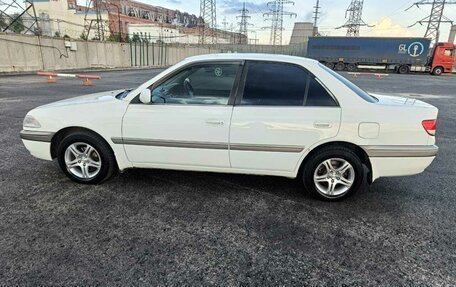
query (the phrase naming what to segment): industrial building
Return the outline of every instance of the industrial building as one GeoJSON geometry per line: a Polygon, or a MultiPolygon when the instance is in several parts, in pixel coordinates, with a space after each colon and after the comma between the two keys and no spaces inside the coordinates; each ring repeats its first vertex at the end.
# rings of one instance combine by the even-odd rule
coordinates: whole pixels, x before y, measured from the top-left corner
{"type": "MultiPolygon", "coordinates": [[[[103,40],[112,37],[119,37],[125,40],[134,36],[154,42],[179,43],[199,43],[201,28],[204,24],[200,17],[184,12],[146,4],[130,0],[87,0],[87,6],[81,6],[74,0],[40,0],[32,2],[39,20],[41,34],[46,36],[65,35],[74,38],[86,37],[88,39],[98,39],[103,40]]],[[[207,37],[217,38],[217,43],[247,43],[247,37],[241,34],[215,29],[207,37]]]]}
{"type": "Polygon", "coordinates": [[[315,31],[315,29],[313,23],[309,22],[295,22],[289,44],[291,45],[307,43],[309,38],[310,37],[314,35],[315,31]]]}

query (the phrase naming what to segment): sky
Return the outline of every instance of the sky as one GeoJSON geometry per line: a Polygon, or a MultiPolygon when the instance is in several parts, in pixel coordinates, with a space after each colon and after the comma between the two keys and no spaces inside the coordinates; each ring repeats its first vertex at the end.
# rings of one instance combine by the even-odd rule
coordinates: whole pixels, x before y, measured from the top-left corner
{"type": "MultiPolygon", "coordinates": [[[[412,27],[407,27],[429,15],[432,5],[423,5],[418,8],[414,6],[406,12],[405,10],[418,0],[364,0],[363,20],[372,27],[361,27],[360,36],[412,36],[423,37],[427,26],[418,24],[412,27]]],[[[351,0],[320,0],[321,12],[318,26],[321,33],[328,36],[344,36],[347,29],[334,29],[346,23],[345,12],[351,0]]],[[[267,0],[245,0],[246,7],[249,11],[250,20],[249,39],[258,38],[260,44],[268,44],[270,31],[264,28],[270,26],[270,21],[264,21],[263,14],[268,11],[267,0]]],[[[294,22],[312,21],[312,13],[316,0],[295,0],[295,4],[286,4],[284,10],[296,13],[297,17],[284,16],[283,44],[287,44],[292,31],[294,22]]],[[[235,29],[239,30],[238,17],[244,1],[238,0],[217,0],[217,23],[219,28],[224,28],[223,22],[226,16],[227,29],[232,23],[235,29]]],[[[192,14],[199,15],[199,0],[135,0],[149,4],[187,12],[192,14]]],[[[446,5],[445,10],[445,15],[456,23],[456,5],[446,5]]],[[[450,29],[450,24],[442,24],[440,41],[447,41],[450,29]]]]}

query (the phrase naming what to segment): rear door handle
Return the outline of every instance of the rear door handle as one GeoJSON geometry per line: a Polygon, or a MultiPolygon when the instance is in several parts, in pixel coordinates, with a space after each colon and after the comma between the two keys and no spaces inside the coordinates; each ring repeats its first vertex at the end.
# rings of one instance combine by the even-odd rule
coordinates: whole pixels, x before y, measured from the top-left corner
{"type": "Polygon", "coordinates": [[[314,127],[317,128],[331,128],[332,124],[328,122],[314,122],[314,127]]]}
{"type": "Polygon", "coordinates": [[[224,122],[220,120],[206,120],[206,123],[210,125],[220,125],[220,126],[224,125],[224,122]]]}

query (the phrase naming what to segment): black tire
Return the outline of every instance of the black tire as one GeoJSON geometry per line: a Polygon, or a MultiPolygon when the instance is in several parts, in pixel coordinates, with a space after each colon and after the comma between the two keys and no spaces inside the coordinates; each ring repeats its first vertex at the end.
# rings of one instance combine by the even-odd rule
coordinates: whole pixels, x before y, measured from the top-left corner
{"type": "Polygon", "coordinates": [[[57,157],[59,165],[63,172],[74,182],[85,184],[96,184],[108,180],[114,173],[118,171],[118,168],[114,153],[108,144],[100,137],[90,132],[81,131],[81,132],[74,133],[67,136],[61,141],[57,149],[57,157]],[[99,155],[99,161],[102,163],[98,173],[92,178],[86,179],[77,176],[69,171],[65,162],[65,152],[70,145],[76,143],[83,143],[88,144],[94,148],[99,155]]]}
{"type": "Polygon", "coordinates": [[[351,63],[348,63],[346,67],[347,71],[352,72],[357,70],[357,66],[355,64],[351,63]]]}
{"type": "Polygon", "coordinates": [[[443,67],[437,67],[432,71],[432,75],[434,75],[438,76],[442,75],[444,71],[443,67]]]}
{"type": "Polygon", "coordinates": [[[301,174],[305,190],[318,199],[328,201],[339,201],[352,195],[360,189],[362,184],[364,181],[364,170],[362,162],[355,152],[343,146],[334,146],[325,148],[311,155],[306,161],[301,174]],[[321,192],[314,181],[314,176],[318,167],[325,161],[334,158],[341,159],[346,161],[353,167],[354,179],[352,184],[347,191],[337,195],[329,195],[321,192]]]}
{"type": "Polygon", "coordinates": [[[343,71],[345,68],[345,64],[343,63],[337,63],[335,66],[335,70],[338,71],[343,71]]]}
{"type": "Polygon", "coordinates": [[[408,74],[410,71],[410,67],[407,65],[403,65],[398,68],[398,73],[401,74],[408,74]]]}
{"type": "Polygon", "coordinates": [[[334,69],[334,64],[330,62],[326,62],[324,65],[330,69],[332,69],[330,70],[334,69]]]}

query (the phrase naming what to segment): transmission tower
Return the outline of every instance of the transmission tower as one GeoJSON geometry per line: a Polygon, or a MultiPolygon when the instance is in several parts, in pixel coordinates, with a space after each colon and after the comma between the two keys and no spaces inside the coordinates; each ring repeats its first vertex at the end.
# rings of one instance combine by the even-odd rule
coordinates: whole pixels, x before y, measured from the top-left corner
{"type": "Polygon", "coordinates": [[[368,26],[362,19],[363,4],[364,0],[352,0],[349,6],[346,11],[345,17],[346,19],[348,14],[348,19],[346,23],[343,25],[337,28],[337,29],[342,28],[347,28],[347,36],[358,37],[359,35],[360,27],[363,26],[368,26]]]}
{"type": "Polygon", "coordinates": [[[106,40],[105,39],[105,33],[107,25],[107,21],[103,20],[101,14],[102,10],[107,10],[106,8],[106,4],[99,0],[86,0],[86,8],[84,20],[84,31],[82,35],[85,40],[89,40],[91,30],[95,30],[95,35],[94,39],[102,41],[106,40]],[[94,11],[96,15],[96,19],[89,19],[88,15],[94,11]],[[102,7],[104,4],[104,9],[102,7]]]}
{"type": "Polygon", "coordinates": [[[214,30],[216,29],[216,0],[200,0],[200,17],[202,21],[200,24],[200,33],[201,35],[200,39],[200,43],[204,44],[208,43],[209,44],[216,44],[216,39],[214,30]]]}
{"type": "Polygon", "coordinates": [[[27,0],[23,1],[15,0],[5,0],[0,2],[0,32],[6,32],[11,31],[15,33],[41,35],[42,33],[41,29],[40,29],[34,5],[33,0],[27,0]]]}
{"type": "Polygon", "coordinates": [[[265,20],[271,20],[271,26],[270,45],[282,45],[282,31],[284,30],[283,25],[283,16],[297,17],[296,13],[284,11],[284,5],[289,4],[294,5],[294,2],[289,0],[277,0],[266,3],[270,10],[269,12],[263,14],[263,16],[268,18],[265,20]]]}
{"type": "Polygon", "coordinates": [[[314,8],[314,12],[313,13],[314,15],[313,20],[314,18],[313,27],[313,36],[318,36],[318,22],[320,11],[321,6],[318,4],[320,4],[320,0],[317,0],[316,3],[316,5],[312,8],[314,8]]]}
{"type": "Polygon", "coordinates": [[[417,24],[423,25],[423,23],[427,23],[427,28],[424,37],[427,38],[431,38],[434,43],[437,43],[439,39],[440,27],[441,23],[451,23],[452,25],[453,21],[444,15],[444,11],[445,5],[456,4],[456,0],[437,0],[431,1],[427,0],[423,0],[415,3],[410,6],[407,10],[414,6],[418,7],[421,5],[432,5],[431,11],[430,15],[418,21],[409,27],[411,27],[417,24]]]}
{"type": "MultiPolygon", "coordinates": [[[[252,25],[247,21],[252,17],[248,16],[249,10],[248,11],[245,7],[245,1],[243,4],[243,8],[240,10],[239,10],[241,13],[241,15],[236,17],[238,19],[240,19],[240,22],[238,22],[239,28],[239,33],[248,37],[248,31],[247,27],[252,25]]],[[[240,36],[239,40],[239,44],[242,44],[242,39],[240,36]]],[[[248,39],[246,42],[248,43],[248,39]]]]}

